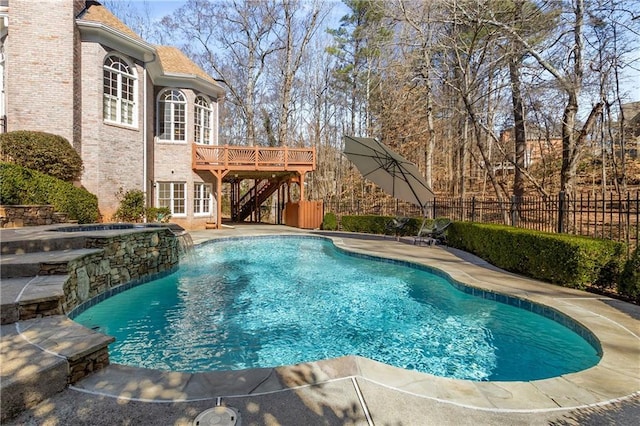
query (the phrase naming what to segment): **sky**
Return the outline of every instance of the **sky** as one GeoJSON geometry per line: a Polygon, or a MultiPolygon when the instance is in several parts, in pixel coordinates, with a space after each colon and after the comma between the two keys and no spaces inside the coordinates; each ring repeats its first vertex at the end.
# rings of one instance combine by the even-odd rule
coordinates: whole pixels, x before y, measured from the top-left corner
{"type": "MultiPolygon", "coordinates": [[[[170,14],[182,5],[186,3],[186,0],[110,0],[116,2],[128,2],[134,5],[142,11],[147,3],[150,7],[151,17],[159,19],[170,14]]],[[[633,69],[628,68],[627,75],[623,76],[623,80],[621,89],[628,94],[626,101],[640,101],[640,42],[638,42],[638,47],[633,54],[634,64],[633,69]]],[[[329,24],[329,27],[337,27],[340,18],[349,12],[340,0],[336,0],[337,7],[333,8],[331,19],[335,20],[335,25],[329,24]]]]}

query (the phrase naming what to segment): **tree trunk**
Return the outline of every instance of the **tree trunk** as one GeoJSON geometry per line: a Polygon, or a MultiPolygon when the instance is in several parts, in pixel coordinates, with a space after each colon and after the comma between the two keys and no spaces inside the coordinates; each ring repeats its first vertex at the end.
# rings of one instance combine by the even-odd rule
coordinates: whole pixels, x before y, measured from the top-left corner
{"type": "Polygon", "coordinates": [[[526,137],[525,117],[524,108],[520,87],[520,58],[512,57],[509,63],[509,68],[512,96],[514,123],[515,157],[515,167],[513,195],[517,197],[522,197],[525,192],[525,177],[523,171],[525,167],[526,137]]]}

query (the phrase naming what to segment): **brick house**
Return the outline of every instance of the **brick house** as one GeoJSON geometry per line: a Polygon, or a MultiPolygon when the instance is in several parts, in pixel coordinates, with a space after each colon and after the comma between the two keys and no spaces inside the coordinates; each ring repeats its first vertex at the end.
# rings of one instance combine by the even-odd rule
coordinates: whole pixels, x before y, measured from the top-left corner
{"type": "MultiPolygon", "coordinates": [[[[561,157],[562,153],[562,139],[560,136],[550,135],[544,131],[533,128],[527,129],[527,137],[525,150],[524,165],[527,170],[534,164],[542,161],[561,157]]],[[[508,158],[498,162],[494,166],[494,172],[512,172],[514,169],[513,163],[515,160],[514,146],[515,140],[515,129],[511,127],[503,130],[500,134],[499,142],[504,152],[508,153],[508,158]]]]}
{"type": "Polygon", "coordinates": [[[98,196],[100,211],[107,222],[118,206],[117,190],[139,189],[146,193],[147,205],[170,207],[173,221],[189,229],[203,228],[206,221],[216,221],[217,209],[214,194],[222,184],[205,172],[192,168],[193,145],[218,145],[218,110],[226,92],[215,80],[174,47],[152,45],[139,37],[98,2],[81,0],[0,0],[0,109],[5,131],[34,130],[57,134],[67,138],[81,156],[85,165],[80,184],[98,196]]]}

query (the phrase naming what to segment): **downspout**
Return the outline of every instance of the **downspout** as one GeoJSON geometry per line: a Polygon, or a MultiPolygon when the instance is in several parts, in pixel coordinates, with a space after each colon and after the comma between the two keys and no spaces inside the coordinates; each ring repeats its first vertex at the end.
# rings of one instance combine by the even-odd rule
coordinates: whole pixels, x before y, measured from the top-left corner
{"type": "MultiPolygon", "coordinates": [[[[146,62],[145,64],[143,76],[143,121],[143,192],[145,195],[145,205],[149,204],[148,203],[147,185],[148,175],[148,168],[147,163],[148,159],[148,155],[147,151],[148,147],[147,134],[148,134],[147,123],[147,75],[146,62]]],[[[146,223],[148,218],[144,214],[144,222],[146,223]]]]}
{"type": "Polygon", "coordinates": [[[218,96],[216,99],[215,121],[215,145],[219,145],[219,117],[220,101],[218,96]]]}

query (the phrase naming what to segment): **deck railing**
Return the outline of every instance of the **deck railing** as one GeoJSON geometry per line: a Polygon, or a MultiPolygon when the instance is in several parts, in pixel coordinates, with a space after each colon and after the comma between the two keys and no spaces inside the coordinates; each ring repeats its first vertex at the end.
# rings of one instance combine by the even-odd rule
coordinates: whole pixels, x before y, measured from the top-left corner
{"type": "Polygon", "coordinates": [[[213,146],[193,144],[192,169],[247,170],[283,171],[295,169],[306,169],[311,170],[315,169],[315,148],[262,147],[257,146],[253,147],[233,146],[213,146]]]}

